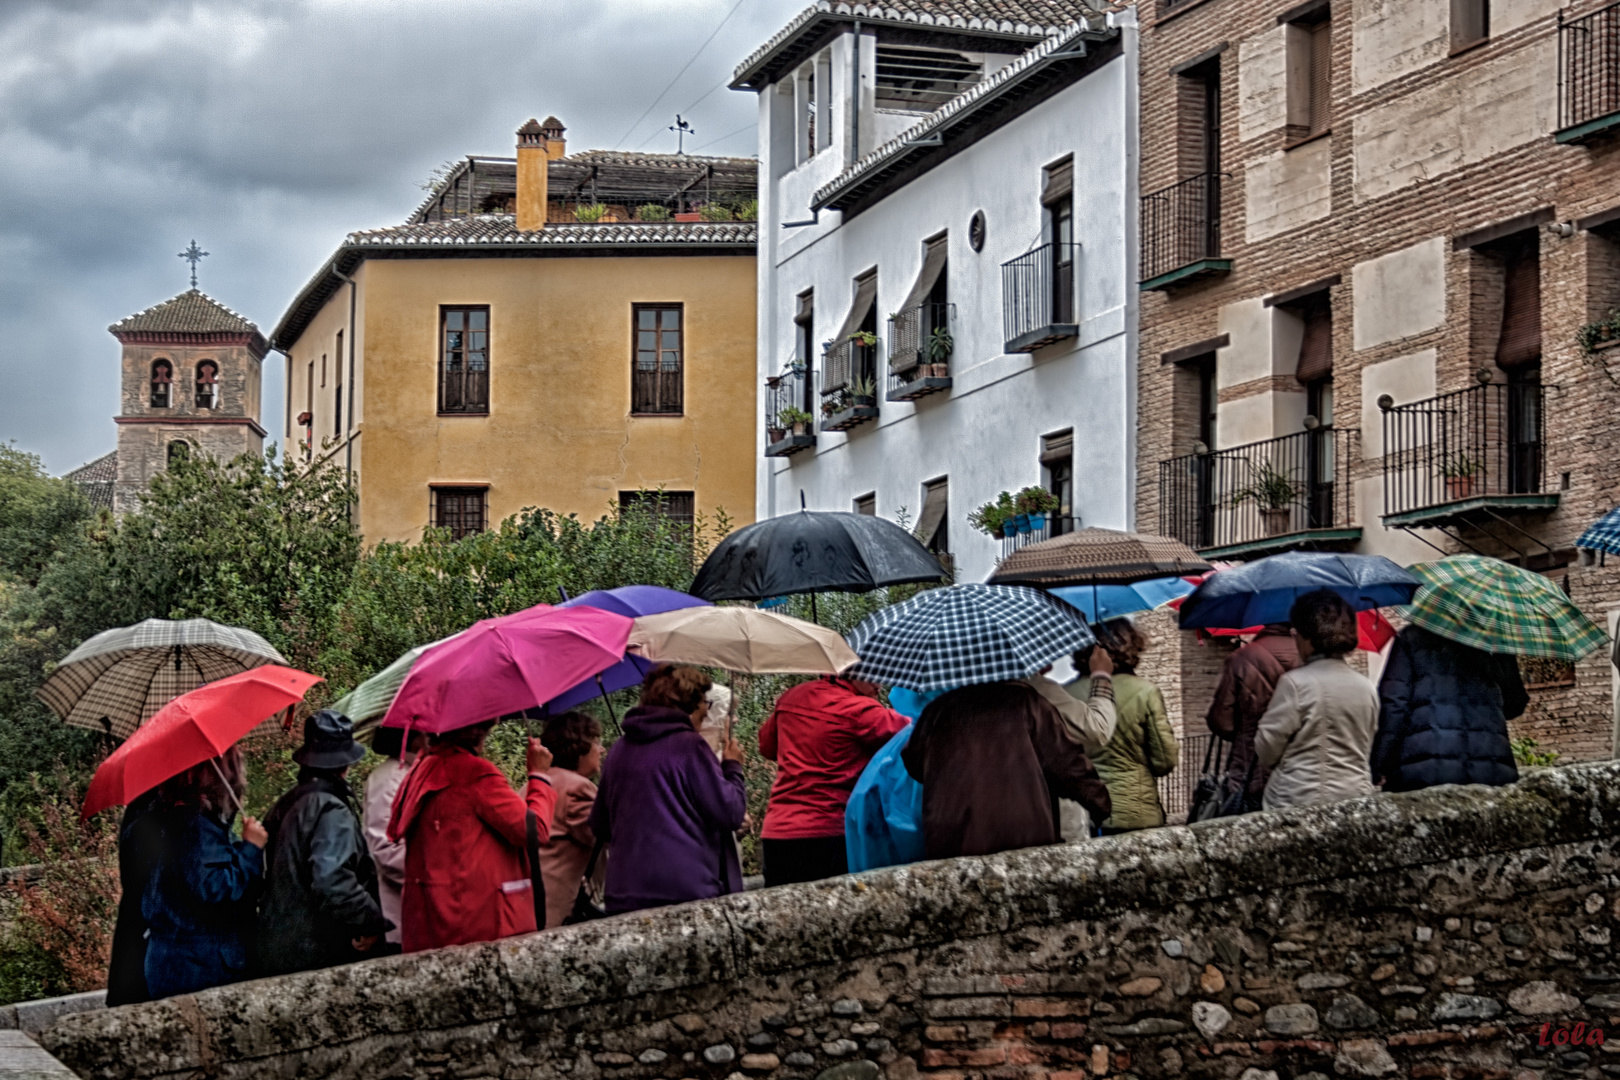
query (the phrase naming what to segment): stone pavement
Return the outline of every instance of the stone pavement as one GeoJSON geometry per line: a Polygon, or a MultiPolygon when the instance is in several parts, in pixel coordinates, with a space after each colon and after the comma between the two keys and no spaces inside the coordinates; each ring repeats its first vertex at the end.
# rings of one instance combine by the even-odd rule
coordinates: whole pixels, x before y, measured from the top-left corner
{"type": "Polygon", "coordinates": [[[0,1080],[64,1080],[74,1077],[73,1073],[21,1031],[0,1029],[0,1080]]]}

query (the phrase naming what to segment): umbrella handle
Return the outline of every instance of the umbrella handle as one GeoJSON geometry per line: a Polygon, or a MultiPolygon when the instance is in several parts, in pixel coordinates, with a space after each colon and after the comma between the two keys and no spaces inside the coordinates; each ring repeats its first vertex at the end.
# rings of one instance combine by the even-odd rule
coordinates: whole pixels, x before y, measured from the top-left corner
{"type": "Polygon", "coordinates": [[[246,817],[243,805],[220,767],[217,756],[210,759],[210,763],[221,780],[226,791],[235,806],[237,813],[246,817]]]}
{"type": "Polygon", "coordinates": [[[619,722],[605,688],[601,675],[597,673],[595,680],[598,686],[600,695],[605,705],[615,727],[619,727],[619,722]]]}

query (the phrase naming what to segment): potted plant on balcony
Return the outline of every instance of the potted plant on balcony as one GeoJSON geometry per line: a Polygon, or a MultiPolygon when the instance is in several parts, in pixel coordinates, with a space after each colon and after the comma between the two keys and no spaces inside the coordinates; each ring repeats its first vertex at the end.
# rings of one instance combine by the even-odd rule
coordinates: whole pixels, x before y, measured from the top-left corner
{"type": "Polygon", "coordinates": [[[995,540],[1012,535],[1011,523],[1017,512],[1014,497],[1008,491],[1002,491],[995,500],[982,505],[969,514],[968,522],[971,527],[986,534],[995,540]]]}
{"type": "Polygon", "coordinates": [[[806,435],[813,418],[809,412],[799,408],[790,406],[781,410],[778,414],[777,421],[781,428],[788,430],[795,436],[806,435]]]}
{"type": "Polygon", "coordinates": [[[932,377],[939,378],[949,377],[949,360],[954,350],[954,339],[946,327],[935,327],[931,333],[926,348],[926,353],[929,364],[929,372],[932,377]]]}
{"type": "Polygon", "coordinates": [[[1584,355],[1590,356],[1599,351],[1620,345],[1620,308],[1611,308],[1606,316],[1602,319],[1582,327],[1576,336],[1584,355]]]}
{"type": "Polygon", "coordinates": [[[1018,491],[1014,497],[1014,502],[1019,514],[1024,517],[1024,527],[1018,531],[1038,532],[1045,531],[1047,524],[1047,516],[1060,508],[1060,501],[1055,494],[1040,486],[1028,486],[1018,491]]]}
{"type": "Polygon", "coordinates": [[[875,380],[867,376],[857,376],[852,380],[851,391],[854,405],[858,407],[870,407],[876,405],[875,380]]]}
{"type": "Polygon", "coordinates": [[[1294,504],[1304,492],[1304,486],[1293,481],[1287,473],[1277,469],[1267,460],[1258,464],[1248,463],[1251,476],[1250,483],[1234,492],[1230,505],[1234,510],[1250,500],[1256,504],[1266,536],[1273,537],[1287,533],[1290,528],[1294,504]]]}
{"type": "Polygon", "coordinates": [[[1486,471],[1485,462],[1465,452],[1457,452],[1444,458],[1440,469],[1445,485],[1448,501],[1461,501],[1472,497],[1477,477],[1485,475],[1486,471]]]}
{"type": "Polygon", "coordinates": [[[636,220],[643,222],[666,222],[670,220],[671,214],[668,208],[662,204],[648,203],[638,207],[636,211],[636,220]]]}
{"type": "Polygon", "coordinates": [[[604,204],[598,203],[582,204],[576,205],[574,212],[576,221],[583,223],[597,223],[602,221],[607,214],[608,207],[604,204]]]}

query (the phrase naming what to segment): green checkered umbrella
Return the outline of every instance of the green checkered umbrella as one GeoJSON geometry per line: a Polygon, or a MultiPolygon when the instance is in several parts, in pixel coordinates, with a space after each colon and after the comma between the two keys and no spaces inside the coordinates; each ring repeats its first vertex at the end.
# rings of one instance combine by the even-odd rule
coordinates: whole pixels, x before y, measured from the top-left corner
{"type": "Polygon", "coordinates": [[[377,674],[361,683],[348,694],[332,703],[331,708],[349,717],[355,726],[355,738],[369,745],[373,733],[411,670],[426,650],[457,635],[451,635],[445,639],[412,648],[377,674]]]}
{"type": "Polygon", "coordinates": [[[1416,564],[1408,568],[1425,583],[1404,613],[1410,621],[1434,633],[1488,652],[1574,661],[1601,646],[1608,637],[1603,628],[1582,612],[1550,579],[1491,557],[1456,555],[1434,562],[1416,564]]]}

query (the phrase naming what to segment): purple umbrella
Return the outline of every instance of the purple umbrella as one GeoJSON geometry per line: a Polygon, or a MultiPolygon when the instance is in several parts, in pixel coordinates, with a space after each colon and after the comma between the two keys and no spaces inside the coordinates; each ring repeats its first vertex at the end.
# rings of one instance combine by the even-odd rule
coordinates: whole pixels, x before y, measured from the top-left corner
{"type": "MultiPolygon", "coordinates": [[[[559,607],[591,607],[632,618],[697,606],[711,606],[709,602],[679,591],[651,585],[631,585],[608,590],[592,591],[564,601],[559,607]]],[[[656,664],[626,654],[622,660],[593,678],[585,680],[543,704],[545,712],[554,713],[572,708],[598,696],[640,685],[656,664]]]]}

